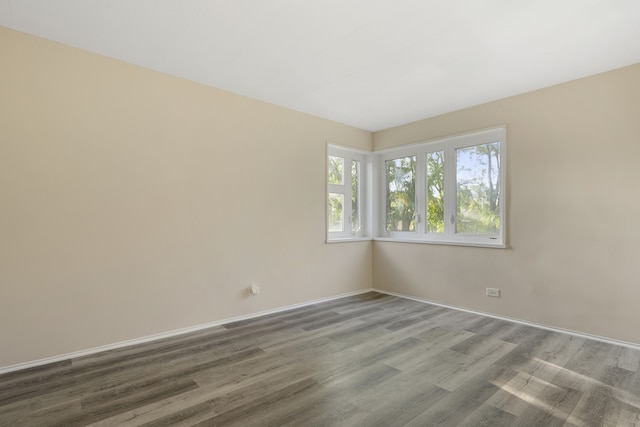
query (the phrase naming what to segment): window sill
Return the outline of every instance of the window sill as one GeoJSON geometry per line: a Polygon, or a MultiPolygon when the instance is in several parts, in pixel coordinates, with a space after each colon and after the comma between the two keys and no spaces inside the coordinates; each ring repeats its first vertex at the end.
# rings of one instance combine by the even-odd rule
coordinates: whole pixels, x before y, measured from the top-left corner
{"type": "Polygon", "coordinates": [[[369,241],[374,240],[370,237],[357,237],[349,238],[351,237],[346,237],[344,238],[339,238],[327,239],[326,242],[328,244],[336,243],[357,242],[369,241]]]}
{"type": "Polygon", "coordinates": [[[440,241],[430,240],[416,239],[400,238],[378,237],[374,237],[373,240],[377,241],[403,243],[429,244],[434,245],[464,246],[473,247],[479,247],[497,249],[505,249],[508,247],[502,243],[494,243],[474,242],[470,241],[466,242],[460,241],[440,241]]]}

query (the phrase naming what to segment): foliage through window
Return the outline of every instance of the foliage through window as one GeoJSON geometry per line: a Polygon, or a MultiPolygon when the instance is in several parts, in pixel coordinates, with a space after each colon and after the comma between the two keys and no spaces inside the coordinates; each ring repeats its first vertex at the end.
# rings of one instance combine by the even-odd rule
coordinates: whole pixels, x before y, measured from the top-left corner
{"type": "Polygon", "coordinates": [[[491,234],[497,234],[500,229],[500,208],[499,204],[500,186],[500,142],[489,143],[456,150],[456,161],[457,169],[456,174],[457,196],[456,230],[460,233],[491,234]]]}
{"type": "Polygon", "coordinates": [[[426,154],[426,180],[427,186],[426,205],[427,233],[444,233],[444,164],[444,151],[437,151],[426,154]]]}
{"type": "Polygon", "coordinates": [[[376,152],[376,165],[382,191],[376,192],[384,202],[378,201],[380,223],[377,234],[380,238],[441,243],[505,247],[504,224],[506,138],[506,128],[500,127],[444,139],[376,152]]]}
{"type": "Polygon", "coordinates": [[[415,172],[416,158],[414,156],[385,160],[386,178],[386,227],[387,231],[415,231],[415,172]]]}

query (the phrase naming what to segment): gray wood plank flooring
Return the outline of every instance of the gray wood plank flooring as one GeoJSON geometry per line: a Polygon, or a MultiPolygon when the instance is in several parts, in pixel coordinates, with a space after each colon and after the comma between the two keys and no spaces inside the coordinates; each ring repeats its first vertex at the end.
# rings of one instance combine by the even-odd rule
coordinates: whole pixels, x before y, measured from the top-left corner
{"type": "Polygon", "coordinates": [[[0,376],[0,426],[438,426],[640,426],[640,351],[372,292],[216,327],[207,330],[7,374],[0,376]]]}

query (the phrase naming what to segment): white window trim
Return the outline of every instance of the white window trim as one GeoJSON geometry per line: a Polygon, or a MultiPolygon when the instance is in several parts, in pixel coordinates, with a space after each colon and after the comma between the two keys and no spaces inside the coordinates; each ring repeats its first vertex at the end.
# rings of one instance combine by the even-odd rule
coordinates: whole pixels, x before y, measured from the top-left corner
{"type": "MultiPolygon", "coordinates": [[[[374,240],[401,242],[455,245],[501,248],[506,248],[506,226],[507,158],[506,125],[414,144],[391,148],[374,152],[374,184],[375,206],[373,220],[375,225],[374,240]],[[455,194],[456,159],[454,154],[456,149],[488,143],[500,141],[500,165],[501,163],[499,204],[500,210],[500,229],[497,234],[487,235],[460,234],[455,232],[454,227],[448,227],[444,233],[426,233],[424,216],[426,199],[425,179],[426,169],[425,161],[427,152],[445,151],[445,194],[455,194]],[[419,215],[415,232],[386,232],[386,202],[385,161],[416,155],[416,203],[415,210],[419,215]]],[[[453,215],[455,221],[456,208],[454,203],[445,203],[445,222],[453,215]]]]}
{"type": "MultiPolygon", "coordinates": [[[[371,221],[373,206],[372,202],[373,198],[371,182],[372,170],[372,153],[365,151],[339,145],[328,142],[326,147],[325,164],[325,180],[326,184],[325,201],[325,217],[326,243],[333,243],[363,241],[372,240],[372,221],[371,221]],[[345,227],[345,231],[341,232],[329,232],[328,215],[327,216],[326,206],[329,194],[336,191],[340,186],[328,183],[327,175],[328,167],[328,160],[329,156],[336,156],[345,158],[344,177],[344,182],[343,187],[346,189],[351,189],[351,161],[356,160],[360,162],[360,210],[361,218],[360,231],[355,233],[351,233],[351,224],[350,217],[346,214],[347,210],[345,207],[345,216],[344,221],[345,227]]],[[[349,198],[348,206],[350,207],[351,191],[344,190],[345,198],[349,198]]]]}

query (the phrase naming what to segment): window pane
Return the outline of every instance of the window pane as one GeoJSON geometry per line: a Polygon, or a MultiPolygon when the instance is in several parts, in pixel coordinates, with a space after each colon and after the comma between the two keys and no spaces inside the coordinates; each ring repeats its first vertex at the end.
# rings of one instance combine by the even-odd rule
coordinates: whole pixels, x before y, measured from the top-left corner
{"type": "Polygon", "coordinates": [[[385,161],[386,173],[386,227],[387,231],[415,231],[415,172],[416,156],[411,156],[385,161]]]}
{"type": "Polygon", "coordinates": [[[328,222],[329,232],[343,232],[344,230],[343,211],[344,195],[337,193],[329,193],[328,200],[328,222]]]}
{"type": "Polygon", "coordinates": [[[440,151],[427,154],[426,163],[427,169],[426,173],[427,183],[427,193],[426,216],[427,220],[426,227],[426,232],[431,233],[444,233],[444,152],[440,151]]]}
{"type": "Polygon", "coordinates": [[[343,183],[344,160],[342,157],[328,156],[328,183],[342,185],[343,183]]]}
{"type": "Polygon", "coordinates": [[[358,161],[352,160],[351,165],[351,173],[352,195],[352,200],[351,207],[352,205],[351,222],[351,233],[359,233],[361,225],[360,212],[360,162],[358,161]]]}
{"type": "Polygon", "coordinates": [[[495,234],[499,232],[500,226],[500,208],[498,204],[500,191],[500,142],[495,142],[456,150],[457,154],[457,173],[456,177],[457,189],[457,212],[456,233],[485,234],[495,234]]]}

